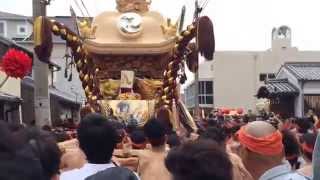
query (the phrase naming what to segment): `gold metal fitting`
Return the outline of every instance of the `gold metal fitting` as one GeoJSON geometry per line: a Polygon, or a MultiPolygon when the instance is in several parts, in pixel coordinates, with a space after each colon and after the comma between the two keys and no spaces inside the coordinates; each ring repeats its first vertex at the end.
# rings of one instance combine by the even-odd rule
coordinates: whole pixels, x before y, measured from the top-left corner
{"type": "Polygon", "coordinates": [[[98,68],[97,68],[95,69],[95,73],[97,73],[101,70],[98,68]]]}
{"type": "Polygon", "coordinates": [[[166,75],[168,76],[166,77],[170,77],[172,75],[172,71],[170,70],[169,70],[166,75]]]}
{"type": "Polygon", "coordinates": [[[59,27],[57,25],[53,25],[52,27],[52,31],[57,32],[59,31],[59,27]]]}
{"type": "Polygon", "coordinates": [[[80,53],[82,49],[81,46],[78,46],[77,50],[75,51],[78,53],[80,53]]]}
{"type": "Polygon", "coordinates": [[[88,64],[88,60],[86,59],[84,59],[84,63],[87,64],[88,64]]]}
{"type": "Polygon", "coordinates": [[[161,98],[164,102],[167,98],[167,96],[162,96],[161,98]]]}
{"type": "MultiPolygon", "coordinates": [[[[170,109],[169,105],[164,105],[163,107],[167,109],[170,109]]],[[[171,102],[167,103],[165,104],[171,104],[169,103],[171,102]]]]}
{"type": "Polygon", "coordinates": [[[77,64],[77,67],[80,68],[81,68],[83,64],[82,61],[79,60],[77,64]]]}
{"type": "Polygon", "coordinates": [[[94,101],[96,101],[98,99],[97,96],[92,96],[91,100],[94,101]]]}
{"type": "Polygon", "coordinates": [[[84,76],[83,71],[80,71],[79,76],[81,80],[85,77],[84,76]]]}
{"type": "Polygon", "coordinates": [[[66,36],[67,34],[67,32],[65,28],[64,28],[60,29],[60,31],[61,35],[66,36]]]}
{"type": "Polygon", "coordinates": [[[86,81],[89,81],[89,75],[87,73],[84,77],[85,82],[86,81]]]}
{"type": "Polygon", "coordinates": [[[169,91],[169,87],[165,87],[167,88],[164,88],[164,92],[167,94],[169,91]]]}
{"type": "Polygon", "coordinates": [[[182,41],[184,37],[180,35],[177,36],[177,41],[180,42],[182,41]]]}
{"type": "Polygon", "coordinates": [[[169,84],[173,84],[174,82],[174,78],[172,77],[170,77],[168,81],[169,81],[169,84]]]}
{"type": "Polygon", "coordinates": [[[90,92],[90,87],[88,86],[86,86],[85,91],[88,95],[90,92]]]}
{"type": "Polygon", "coordinates": [[[70,42],[73,40],[73,36],[69,34],[67,36],[67,41],[71,41],[70,42]]]}
{"type": "Polygon", "coordinates": [[[188,30],[187,30],[183,32],[184,37],[185,36],[188,36],[192,33],[188,30]]]}
{"type": "Polygon", "coordinates": [[[170,69],[174,68],[173,67],[174,62],[172,61],[168,64],[168,68],[170,69]]]}
{"type": "Polygon", "coordinates": [[[163,76],[167,76],[167,70],[165,70],[163,74],[163,76]]]}
{"type": "Polygon", "coordinates": [[[191,31],[195,29],[195,26],[193,25],[188,25],[187,28],[188,31],[191,31]]]}
{"type": "Polygon", "coordinates": [[[72,37],[72,41],[77,41],[78,39],[78,37],[74,36],[72,37]]]}

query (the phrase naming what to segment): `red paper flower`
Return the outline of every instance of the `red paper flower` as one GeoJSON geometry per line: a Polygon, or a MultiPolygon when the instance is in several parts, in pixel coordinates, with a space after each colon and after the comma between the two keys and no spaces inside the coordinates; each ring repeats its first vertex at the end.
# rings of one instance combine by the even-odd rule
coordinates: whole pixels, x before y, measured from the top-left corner
{"type": "Polygon", "coordinates": [[[31,71],[32,67],[32,59],[25,53],[21,51],[11,48],[6,53],[2,58],[2,60],[0,70],[5,72],[9,77],[19,78],[21,79],[23,78],[31,71]]]}

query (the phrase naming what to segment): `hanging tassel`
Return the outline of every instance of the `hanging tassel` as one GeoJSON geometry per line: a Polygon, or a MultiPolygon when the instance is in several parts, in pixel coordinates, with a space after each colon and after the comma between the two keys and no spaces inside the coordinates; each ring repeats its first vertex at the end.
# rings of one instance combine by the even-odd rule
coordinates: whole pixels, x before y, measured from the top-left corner
{"type": "Polygon", "coordinates": [[[208,60],[212,60],[215,50],[215,40],[214,33],[213,24],[209,17],[205,16],[198,18],[197,26],[198,30],[197,35],[197,39],[198,47],[200,54],[206,58],[208,60]]]}
{"type": "Polygon", "coordinates": [[[66,66],[64,73],[64,77],[67,78],[68,78],[68,70],[66,66]]]}
{"type": "Polygon", "coordinates": [[[38,56],[39,60],[45,63],[49,63],[51,54],[52,52],[53,45],[52,41],[52,37],[51,28],[52,24],[51,23],[47,18],[40,16],[41,17],[37,17],[34,22],[34,34],[33,32],[34,37],[34,41],[35,47],[34,46],[35,54],[38,56]]]}
{"type": "Polygon", "coordinates": [[[72,65],[73,67],[72,63],[69,64],[70,68],[70,73],[68,81],[70,81],[68,82],[72,81],[73,70],[72,65]]]}
{"type": "Polygon", "coordinates": [[[72,72],[71,72],[68,79],[69,82],[72,81],[72,72]]]}

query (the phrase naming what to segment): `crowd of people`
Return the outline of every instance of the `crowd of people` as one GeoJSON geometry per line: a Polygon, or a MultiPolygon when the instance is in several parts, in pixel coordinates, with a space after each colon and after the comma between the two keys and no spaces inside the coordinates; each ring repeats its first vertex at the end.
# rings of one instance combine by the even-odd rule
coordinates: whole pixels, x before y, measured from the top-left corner
{"type": "Polygon", "coordinates": [[[320,139],[317,143],[318,132],[317,128],[318,120],[314,114],[308,117],[295,119],[291,118],[283,119],[277,115],[271,114],[258,117],[248,115],[233,117],[225,117],[213,112],[209,117],[198,122],[198,132],[181,133],[181,129],[173,129],[161,119],[157,118],[152,118],[141,127],[132,124],[128,125],[123,124],[112,118],[107,118],[99,114],[89,114],[84,117],[77,126],[76,138],[61,142],[54,132],[48,128],[38,129],[34,127],[27,127],[0,122],[0,180],[119,180],[266,180],[317,180],[315,175],[315,160],[319,157],[320,139]]]}

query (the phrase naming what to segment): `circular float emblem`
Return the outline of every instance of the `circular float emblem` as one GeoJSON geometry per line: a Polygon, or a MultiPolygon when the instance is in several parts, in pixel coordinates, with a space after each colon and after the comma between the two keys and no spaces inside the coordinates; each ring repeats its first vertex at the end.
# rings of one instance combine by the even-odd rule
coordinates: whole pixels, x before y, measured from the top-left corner
{"type": "Polygon", "coordinates": [[[118,22],[118,27],[122,35],[130,37],[136,37],[140,35],[142,30],[142,18],[139,14],[131,12],[129,13],[125,13],[120,16],[118,22]]]}

